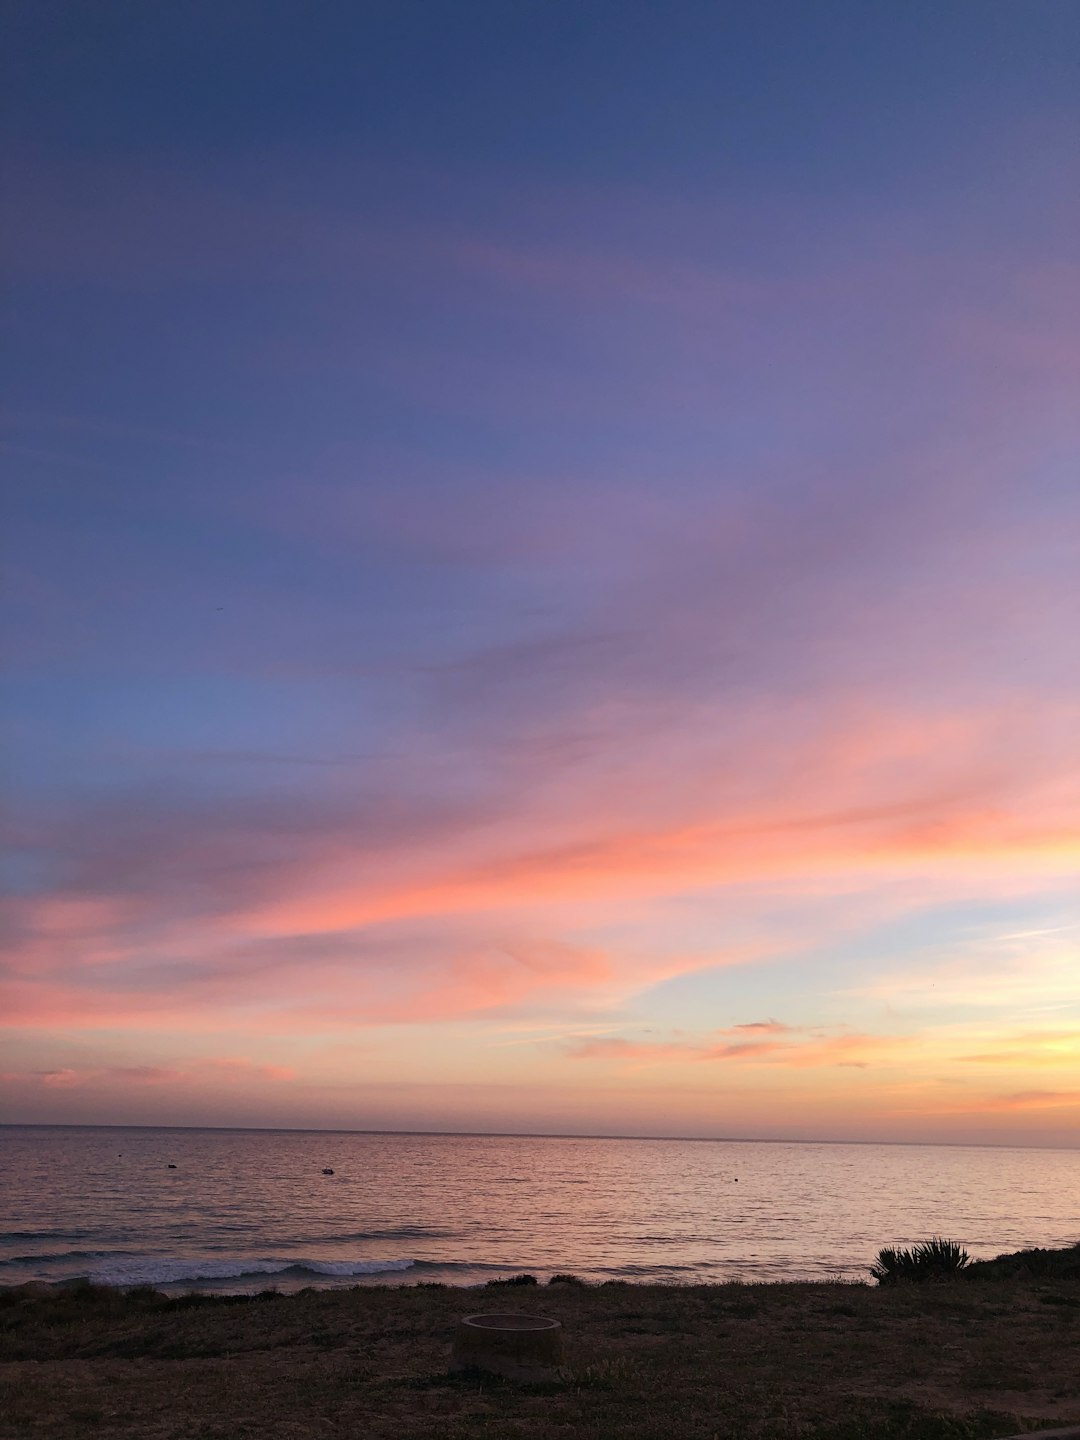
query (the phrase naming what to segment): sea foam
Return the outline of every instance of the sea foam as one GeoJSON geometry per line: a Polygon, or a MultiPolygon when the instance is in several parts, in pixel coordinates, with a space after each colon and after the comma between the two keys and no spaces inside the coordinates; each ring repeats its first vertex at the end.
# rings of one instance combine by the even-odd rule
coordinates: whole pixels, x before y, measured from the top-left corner
{"type": "Polygon", "coordinates": [[[357,1260],[298,1260],[237,1257],[225,1259],[132,1257],[89,1270],[89,1279],[96,1283],[113,1286],[168,1285],[206,1281],[239,1280],[246,1277],[287,1275],[299,1277],[306,1273],[315,1276],[340,1278],[402,1271],[411,1268],[415,1262],[411,1259],[357,1260]]]}

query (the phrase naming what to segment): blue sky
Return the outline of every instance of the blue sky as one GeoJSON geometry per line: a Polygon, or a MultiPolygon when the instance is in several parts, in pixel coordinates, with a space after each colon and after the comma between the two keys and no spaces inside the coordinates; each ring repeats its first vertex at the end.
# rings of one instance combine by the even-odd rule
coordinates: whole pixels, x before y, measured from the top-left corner
{"type": "Polygon", "coordinates": [[[13,204],[6,251],[4,748],[9,806],[4,1080],[9,1118],[583,1130],[1077,1142],[1079,518],[1076,7],[1072,3],[255,5],[227,4],[15,4],[4,145],[13,204]]]}

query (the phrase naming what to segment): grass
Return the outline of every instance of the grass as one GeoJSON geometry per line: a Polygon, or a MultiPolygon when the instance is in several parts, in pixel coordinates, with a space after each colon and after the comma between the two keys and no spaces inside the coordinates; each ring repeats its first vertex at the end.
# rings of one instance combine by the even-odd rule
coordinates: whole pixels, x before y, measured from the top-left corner
{"type": "Polygon", "coordinates": [[[1029,1272],[994,1284],[973,1284],[967,1272],[929,1287],[822,1284],[686,1286],[556,1284],[514,1287],[512,1309],[553,1315],[565,1323],[567,1370],[559,1382],[527,1387],[486,1377],[449,1377],[446,1371],[451,1328],[486,1292],[417,1286],[303,1292],[290,1296],[166,1298],[152,1291],[123,1293],[89,1286],[35,1298],[0,1292],[0,1437],[4,1440],[277,1440],[340,1436],[368,1440],[758,1440],[982,1440],[1046,1426],[1080,1423],[1080,1278],[1034,1276],[1029,1272]]]}

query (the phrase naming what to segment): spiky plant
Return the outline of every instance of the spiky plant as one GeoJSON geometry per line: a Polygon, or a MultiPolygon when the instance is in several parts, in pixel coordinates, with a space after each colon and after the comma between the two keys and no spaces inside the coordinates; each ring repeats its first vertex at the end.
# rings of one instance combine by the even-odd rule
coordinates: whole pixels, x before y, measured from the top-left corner
{"type": "Polygon", "coordinates": [[[902,1250],[892,1247],[883,1247],[879,1251],[874,1264],[869,1267],[872,1277],[881,1285],[898,1283],[906,1269],[910,1268],[912,1257],[910,1250],[902,1250]]]}
{"type": "Polygon", "coordinates": [[[956,1275],[970,1264],[969,1254],[957,1242],[935,1237],[907,1249],[884,1247],[879,1251],[875,1264],[869,1267],[871,1275],[881,1285],[911,1281],[916,1282],[956,1275]]]}
{"type": "Polygon", "coordinates": [[[969,1253],[956,1242],[938,1237],[934,1237],[915,1246],[914,1253],[916,1264],[920,1271],[938,1275],[952,1275],[964,1269],[971,1263],[969,1253]]]}

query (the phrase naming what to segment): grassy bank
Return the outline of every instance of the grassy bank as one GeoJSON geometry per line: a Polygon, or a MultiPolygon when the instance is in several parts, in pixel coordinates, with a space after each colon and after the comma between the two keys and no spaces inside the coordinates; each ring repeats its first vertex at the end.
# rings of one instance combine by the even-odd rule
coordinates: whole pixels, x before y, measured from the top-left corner
{"type": "Polygon", "coordinates": [[[90,1288],[27,1296],[12,1290],[0,1297],[0,1435],[7,1439],[239,1440],[243,1437],[460,1440],[571,1440],[797,1440],[967,1440],[1080,1421],[1080,1277],[1013,1266],[1000,1275],[894,1287],[800,1284],[692,1287],[560,1285],[465,1291],[435,1287],[369,1288],[254,1297],[167,1297],[90,1288]],[[567,1329],[569,1374],[558,1383],[529,1388],[479,1378],[451,1379],[446,1374],[449,1339],[456,1317],[484,1309],[538,1312],[558,1317],[567,1329]]]}

